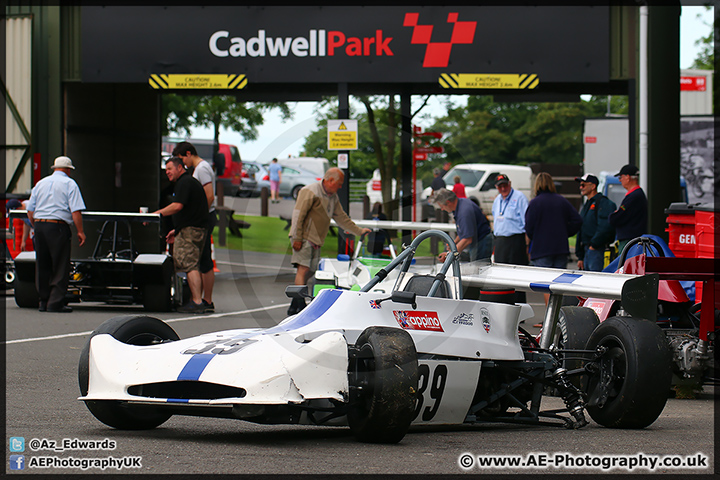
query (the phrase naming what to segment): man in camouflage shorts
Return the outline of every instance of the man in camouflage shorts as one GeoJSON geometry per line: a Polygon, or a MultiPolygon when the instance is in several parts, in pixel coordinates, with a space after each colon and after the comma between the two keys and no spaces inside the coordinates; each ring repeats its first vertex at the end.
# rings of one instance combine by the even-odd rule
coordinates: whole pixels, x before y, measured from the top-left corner
{"type": "Polygon", "coordinates": [[[178,309],[179,312],[190,313],[202,313],[206,310],[202,302],[202,279],[199,269],[200,257],[205,241],[208,216],[208,205],[203,188],[199,181],[188,174],[182,160],[178,157],[172,157],[166,164],[166,173],[170,181],[175,184],[172,203],[156,212],[163,216],[172,215],[174,229],[169,232],[166,238],[168,243],[174,244],[173,255],[176,271],[187,273],[188,285],[192,295],[192,300],[178,309]]]}

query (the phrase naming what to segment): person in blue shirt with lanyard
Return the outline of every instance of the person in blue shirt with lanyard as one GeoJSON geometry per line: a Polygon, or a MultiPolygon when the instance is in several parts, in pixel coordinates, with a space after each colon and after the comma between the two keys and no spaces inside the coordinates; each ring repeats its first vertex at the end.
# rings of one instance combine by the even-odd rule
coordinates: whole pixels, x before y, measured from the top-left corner
{"type": "MultiPolygon", "coordinates": [[[[511,181],[506,174],[501,173],[496,176],[495,185],[499,194],[494,200],[492,209],[493,219],[494,247],[494,262],[519,265],[529,265],[527,243],[525,231],[525,215],[529,203],[527,197],[521,192],[513,189],[511,181]]],[[[524,292],[516,292],[516,302],[524,302],[526,297],[524,292]]]]}
{"type": "Polygon", "coordinates": [[[508,175],[500,173],[496,178],[495,185],[500,194],[494,200],[492,209],[494,224],[495,262],[519,265],[528,265],[527,245],[525,233],[525,215],[529,202],[525,195],[521,192],[513,189],[508,175]]]}

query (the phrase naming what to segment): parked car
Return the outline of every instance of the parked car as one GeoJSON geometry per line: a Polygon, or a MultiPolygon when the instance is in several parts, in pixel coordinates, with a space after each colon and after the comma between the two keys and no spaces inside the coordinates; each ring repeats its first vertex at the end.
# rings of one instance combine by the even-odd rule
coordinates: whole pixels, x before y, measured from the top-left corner
{"type": "MultiPolygon", "coordinates": [[[[528,200],[531,196],[531,180],[532,172],[530,167],[505,164],[459,164],[449,170],[443,177],[448,189],[452,189],[455,175],[460,176],[461,182],[465,187],[467,197],[480,206],[485,214],[490,214],[492,210],[492,204],[498,193],[495,187],[495,180],[498,174],[504,173],[510,178],[513,189],[520,191],[525,194],[528,200]]],[[[431,188],[429,187],[422,191],[421,199],[425,200],[431,195],[431,188]]]]}
{"type": "Polygon", "coordinates": [[[256,175],[259,170],[259,164],[253,162],[245,161],[243,164],[241,174],[241,184],[238,191],[237,196],[242,197],[253,197],[255,193],[258,179],[256,175]]]}
{"type": "MultiPolygon", "coordinates": [[[[297,200],[298,193],[304,186],[321,180],[323,178],[313,172],[297,167],[289,167],[283,166],[281,181],[279,187],[279,195],[282,197],[291,197],[297,200]]],[[[257,164],[258,170],[255,174],[257,181],[257,185],[253,196],[259,196],[263,187],[270,189],[269,173],[266,165],[257,164]]],[[[255,162],[245,162],[249,164],[255,162]]]]}
{"type": "Polygon", "coordinates": [[[278,161],[282,166],[299,169],[312,172],[322,177],[330,167],[329,161],[325,158],[321,157],[289,157],[287,158],[279,158],[278,161]]]}
{"type": "Polygon", "coordinates": [[[238,147],[234,145],[219,143],[217,146],[217,156],[214,155],[215,149],[215,144],[213,140],[203,139],[176,139],[167,137],[163,137],[162,142],[162,151],[171,153],[176,144],[185,141],[192,143],[195,147],[200,157],[214,165],[217,183],[223,185],[224,194],[230,196],[235,196],[239,194],[241,183],[241,177],[242,163],[238,147]]]}

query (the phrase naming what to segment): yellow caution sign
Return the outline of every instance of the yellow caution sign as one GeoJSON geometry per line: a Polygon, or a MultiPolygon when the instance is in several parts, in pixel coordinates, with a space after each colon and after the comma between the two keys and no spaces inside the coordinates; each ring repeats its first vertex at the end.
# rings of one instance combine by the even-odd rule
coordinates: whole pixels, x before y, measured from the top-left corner
{"type": "Polygon", "coordinates": [[[155,89],[241,89],[245,87],[248,82],[245,75],[222,74],[152,74],[149,79],[150,86],[155,89]]]}
{"type": "Polygon", "coordinates": [[[328,120],[328,150],[355,150],[358,148],[357,127],[357,120],[341,119],[343,120],[328,120]]]}
{"type": "Polygon", "coordinates": [[[450,89],[533,89],[537,87],[539,83],[539,79],[536,74],[440,74],[439,83],[443,88],[450,89]]]}

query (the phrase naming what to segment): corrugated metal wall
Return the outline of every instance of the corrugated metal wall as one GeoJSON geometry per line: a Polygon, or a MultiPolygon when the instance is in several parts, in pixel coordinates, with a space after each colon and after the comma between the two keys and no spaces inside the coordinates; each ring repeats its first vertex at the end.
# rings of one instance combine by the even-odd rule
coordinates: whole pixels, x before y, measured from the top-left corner
{"type": "MultiPolygon", "coordinates": [[[[7,183],[12,179],[21,160],[27,149],[14,147],[27,147],[31,141],[25,136],[31,132],[32,90],[32,17],[28,16],[13,16],[5,18],[6,45],[5,86],[7,90],[6,107],[6,128],[5,137],[8,148],[6,152],[5,177],[7,183]],[[10,101],[15,107],[15,113],[10,105],[10,101]]],[[[22,193],[30,190],[32,177],[32,162],[28,160],[12,192],[22,193]]]]}

